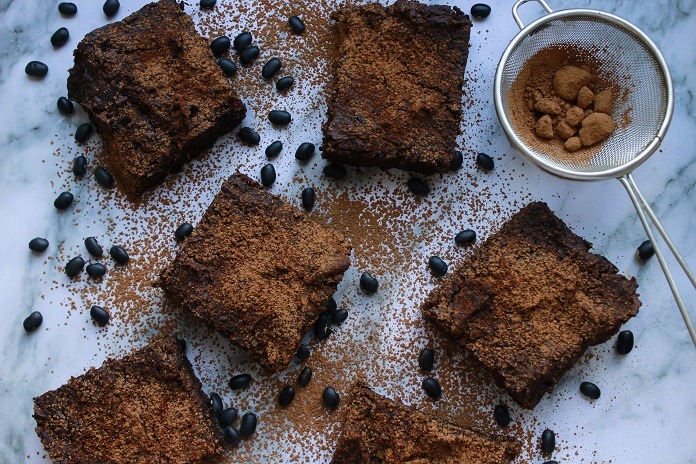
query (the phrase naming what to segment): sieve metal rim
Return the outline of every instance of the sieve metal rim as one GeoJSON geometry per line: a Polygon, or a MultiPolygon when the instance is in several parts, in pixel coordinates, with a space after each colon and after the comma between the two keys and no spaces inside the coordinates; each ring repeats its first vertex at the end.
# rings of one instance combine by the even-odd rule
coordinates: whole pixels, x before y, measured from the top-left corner
{"type": "MultiPolygon", "coordinates": [[[[503,53],[497,67],[494,82],[494,106],[502,127],[511,144],[529,160],[542,169],[554,175],[564,178],[578,180],[605,180],[620,177],[631,172],[649,158],[659,147],[670,125],[674,104],[673,85],[667,64],[662,54],[654,43],[644,32],[628,21],[615,15],[603,11],[588,9],[567,9],[549,13],[526,26],[514,37],[503,53]],[[654,57],[664,77],[666,89],[666,103],[664,117],[654,139],[636,156],[630,161],[619,166],[602,171],[588,172],[577,171],[550,164],[547,160],[541,158],[531,151],[516,133],[506,115],[501,91],[503,71],[510,56],[524,38],[541,26],[560,19],[577,19],[582,17],[609,22],[628,32],[637,38],[647,47],[654,57]]],[[[519,1],[513,9],[515,13],[518,6],[525,1],[519,1]]]]}

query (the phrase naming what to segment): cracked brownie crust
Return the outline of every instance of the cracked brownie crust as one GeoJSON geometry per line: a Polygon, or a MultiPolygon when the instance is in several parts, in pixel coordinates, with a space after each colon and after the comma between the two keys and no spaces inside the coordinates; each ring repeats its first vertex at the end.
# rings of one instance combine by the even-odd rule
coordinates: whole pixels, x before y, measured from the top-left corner
{"type": "Polygon", "coordinates": [[[454,157],[461,113],[462,86],[468,53],[471,22],[458,8],[441,5],[425,5],[418,2],[400,0],[387,8],[377,3],[340,9],[331,16],[336,22],[338,45],[327,120],[323,127],[323,158],[360,166],[377,166],[429,173],[448,171],[454,157]]]}
{"type": "Polygon", "coordinates": [[[618,269],[602,256],[588,252],[592,245],[570,231],[566,225],[550,211],[545,203],[536,202],[528,205],[517,213],[443,281],[442,285],[430,294],[422,307],[424,316],[464,348],[485,367],[522,407],[533,408],[540,400],[580,358],[589,346],[605,342],[629,319],[637,314],[641,304],[636,293],[637,284],[634,278],[628,279],[618,273],[618,269]]]}

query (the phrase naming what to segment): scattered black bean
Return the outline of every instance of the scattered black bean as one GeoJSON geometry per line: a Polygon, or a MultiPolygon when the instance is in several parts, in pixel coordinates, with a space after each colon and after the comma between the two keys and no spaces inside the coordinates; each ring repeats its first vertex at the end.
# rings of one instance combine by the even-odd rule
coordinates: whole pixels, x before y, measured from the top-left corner
{"type": "Polygon", "coordinates": [[[119,0],[106,0],[103,5],[103,10],[104,14],[108,17],[113,17],[118,11],[120,7],[120,3],[119,0]]]}
{"type": "Polygon", "coordinates": [[[455,242],[458,244],[466,244],[474,242],[476,239],[476,232],[470,229],[465,230],[460,232],[455,236],[455,242]]]}
{"type": "Polygon", "coordinates": [[[223,35],[223,36],[218,37],[213,40],[210,45],[211,50],[215,56],[219,56],[228,51],[231,43],[229,37],[223,35]]]}
{"type": "Polygon", "coordinates": [[[225,439],[231,446],[238,446],[241,441],[241,436],[238,430],[232,426],[228,426],[224,428],[223,427],[222,432],[225,439]]]}
{"type": "Polygon", "coordinates": [[[293,15],[295,16],[291,16],[288,20],[288,23],[295,34],[302,34],[305,30],[305,25],[299,16],[293,15]]]}
{"type": "Polygon", "coordinates": [[[580,385],[580,392],[587,397],[593,400],[599,399],[601,395],[600,389],[594,384],[590,382],[582,382],[580,385]]]}
{"type": "Polygon", "coordinates": [[[93,305],[90,310],[90,315],[93,320],[100,326],[104,326],[109,322],[110,316],[108,312],[101,307],[97,305],[93,305]]]}
{"type": "Polygon", "coordinates": [[[432,272],[438,276],[443,276],[447,273],[448,269],[448,265],[438,256],[433,256],[429,258],[428,264],[432,272]]]}
{"type": "Polygon", "coordinates": [[[329,386],[324,389],[322,394],[323,400],[326,405],[330,408],[335,408],[339,405],[340,401],[340,396],[333,387],[329,386]]]}
{"type": "Polygon", "coordinates": [[[175,239],[179,241],[180,241],[189,236],[190,236],[193,231],[193,227],[190,223],[186,222],[184,222],[177,228],[174,234],[175,239]]]}
{"type": "Polygon", "coordinates": [[[248,65],[258,57],[260,53],[260,49],[256,46],[252,45],[245,48],[239,52],[239,60],[242,65],[248,65]]]}
{"type": "Polygon", "coordinates": [[[282,110],[273,110],[268,113],[268,118],[271,123],[275,125],[284,126],[288,125],[291,121],[291,116],[289,112],[282,110]]]}
{"type": "Polygon", "coordinates": [[[472,6],[470,11],[472,16],[479,19],[485,18],[489,16],[491,12],[491,8],[488,4],[477,3],[472,6]]]}
{"type": "Polygon", "coordinates": [[[274,166],[271,164],[267,164],[262,167],[260,175],[261,175],[261,182],[263,186],[268,187],[272,186],[276,179],[276,172],[274,166]]]}
{"type": "Polygon", "coordinates": [[[61,27],[53,33],[50,39],[52,46],[56,48],[63,46],[68,41],[69,37],[69,32],[67,28],[61,27]]]}
{"type": "Polygon", "coordinates": [[[30,241],[28,246],[30,250],[36,253],[40,253],[44,251],[48,248],[49,244],[48,240],[40,237],[36,237],[30,241]]]}
{"type": "Polygon", "coordinates": [[[43,315],[38,311],[33,311],[28,317],[24,319],[23,324],[24,330],[27,332],[32,332],[38,329],[41,325],[43,321],[43,315]]]}
{"type": "Polygon", "coordinates": [[[29,76],[33,77],[42,78],[48,73],[48,67],[45,63],[38,61],[30,61],[25,68],[25,73],[29,76]]]}
{"type": "Polygon", "coordinates": [[[323,169],[323,174],[328,177],[337,180],[341,180],[346,177],[347,172],[345,168],[341,165],[337,164],[328,164],[323,169]]]}
{"type": "Polygon", "coordinates": [[[322,313],[318,318],[315,323],[313,329],[315,338],[319,340],[323,340],[327,338],[331,335],[332,331],[330,327],[331,320],[331,316],[327,313],[322,313]]]}
{"type": "Polygon", "coordinates": [[[234,390],[246,389],[249,385],[252,379],[251,375],[247,374],[239,374],[232,377],[229,381],[229,387],[234,390]]]}
{"type": "Polygon", "coordinates": [[[360,286],[364,292],[369,293],[375,293],[378,289],[379,284],[377,280],[371,274],[367,272],[363,272],[360,277],[360,286]]]}
{"type": "Polygon", "coordinates": [[[233,42],[234,47],[238,52],[249,46],[252,42],[253,38],[251,32],[242,32],[236,36],[233,42]]]}
{"type": "Polygon", "coordinates": [[[295,158],[300,161],[306,161],[310,159],[313,155],[315,151],[315,145],[311,143],[305,142],[300,144],[295,153],[295,158]]]}
{"type": "Polygon", "coordinates": [[[510,424],[511,420],[509,409],[506,405],[499,404],[494,407],[494,417],[497,424],[502,427],[506,427],[510,424]]]}
{"type": "Polygon", "coordinates": [[[305,209],[312,209],[315,203],[315,190],[311,187],[306,187],[301,193],[301,198],[302,204],[305,209]]]}
{"type": "Polygon", "coordinates": [[[68,208],[72,204],[74,200],[74,196],[69,192],[62,192],[54,201],[54,206],[60,210],[64,210],[68,208]]]}
{"type": "Polygon", "coordinates": [[[84,269],[85,262],[83,258],[78,256],[71,259],[65,266],[65,272],[68,277],[73,277],[80,273],[84,269]]]}
{"type": "Polygon", "coordinates": [[[81,155],[78,156],[73,159],[73,166],[72,170],[74,175],[77,177],[82,177],[86,174],[87,170],[87,161],[85,157],[81,155]]]}
{"type": "Polygon", "coordinates": [[[429,348],[425,348],[420,352],[418,360],[418,364],[421,370],[428,372],[432,370],[434,365],[434,360],[435,354],[434,350],[429,348]]]}
{"type": "Polygon", "coordinates": [[[209,396],[211,408],[213,409],[214,414],[220,414],[223,410],[223,403],[221,398],[220,395],[214,392],[211,392],[209,396]]]}
{"type": "Polygon", "coordinates": [[[442,394],[441,387],[438,381],[431,377],[427,377],[429,378],[424,379],[422,383],[422,387],[426,394],[434,400],[438,400],[442,394]]]}
{"type": "Polygon", "coordinates": [[[494,170],[494,160],[488,155],[484,153],[478,153],[476,160],[477,165],[486,171],[494,170]]]}
{"type": "Polygon", "coordinates": [[[645,240],[647,241],[642,242],[638,248],[637,247],[636,256],[639,261],[645,261],[652,257],[655,253],[654,248],[650,240],[645,240]]]}
{"type": "Polygon", "coordinates": [[[237,68],[233,61],[227,58],[222,58],[217,60],[218,65],[226,76],[231,77],[236,73],[237,68]]]}
{"type": "Polygon", "coordinates": [[[416,195],[420,196],[424,196],[430,193],[430,189],[428,185],[420,178],[415,177],[408,180],[407,184],[410,191],[416,195]]]}
{"type": "Polygon", "coordinates": [[[98,258],[103,255],[103,250],[97,241],[95,237],[87,237],[84,242],[86,248],[90,255],[98,258]]]}
{"type": "Polygon", "coordinates": [[[298,377],[297,382],[299,386],[304,387],[308,385],[312,377],[313,373],[312,369],[307,366],[303,368],[298,377]]]}
{"type": "Polygon", "coordinates": [[[258,145],[260,141],[260,137],[257,132],[252,129],[248,127],[244,127],[239,130],[238,135],[239,139],[245,143],[254,146],[258,145]]]}
{"type": "Polygon", "coordinates": [[[338,325],[344,322],[347,318],[349,314],[346,308],[341,308],[337,310],[332,314],[331,319],[332,323],[338,325]]]}
{"type": "Polygon", "coordinates": [[[200,7],[201,9],[208,8],[213,8],[216,4],[216,0],[200,0],[200,7]]]}
{"type": "Polygon", "coordinates": [[[290,76],[284,76],[286,77],[281,77],[276,83],[276,89],[281,92],[285,91],[289,89],[293,86],[294,82],[294,79],[290,76]]]}
{"type": "Polygon", "coordinates": [[[101,263],[91,263],[86,267],[86,271],[89,276],[93,278],[99,278],[103,277],[106,273],[106,267],[101,263]]]}
{"type": "Polygon", "coordinates": [[[283,147],[282,142],[278,141],[274,141],[266,148],[265,153],[268,158],[274,158],[278,156],[282,150],[283,147]]]}
{"type": "Polygon", "coordinates": [[[265,79],[270,79],[274,77],[277,72],[281,69],[282,65],[281,61],[277,57],[273,57],[265,63],[262,69],[262,77],[265,79]]]}
{"type": "Polygon", "coordinates": [[[248,437],[254,434],[256,430],[257,426],[257,416],[253,413],[245,413],[241,420],[239,431],[242,437],[248,437]]]}
{"type": "Polygon", "coordinates": [[[75,132],[75,137],[76,142],[81,143],[85,142],[93,132],[93,127],[88,123],[84,123],[79,125],[75,132]]]}
{"type": "Polygon", "coordinates": [[[67,16],[72,16],[76,14],[77,12],[77,7],[74,3],[68,2],[62,2],[58,4],[58,10],[62,15],[67,16]]]}
{"type": "Polygon", "coordinates": [[[57,107],[60,112],[65,115],[69,115],[73,113],[74,111],[74,105],[68,98],[64,97],[60,97],[57,101],[57,107]]]}
{"type": "Polygon", "coordinates": [[[278,401],[281,407],[285,407],[289,405],[293,400],[295,396],[295,391],[293,387],[289,386],[285,386],[281,391],[278,397],[278,401]]]}
{"type": "Polygon", "coordinates": [[[555,437],[555,433],[549,429],[545,429],[541,436],[541,449],[544,454],[550,454],[554,451],[556,444],[555,437]]]}
{"type": "Polygon", "coordinates": [[[455,152],[454,150],[454,156],[450,163],[450,170],[454,171],[460,169],[463,164],[464,157],[461,151],[456,150],[455,152]]]}
{"type": "Polygon", "coordinates": [[[110,249],[110,255],[117,263],[122,264],[126,264],[129,260],[129,256],[125,249],[120,246],[112,246],[110,249]]]}
{"type": "Polygon", "coordinates": [[[623,330],[618,334],[617,345],[616,349],[618,354],[622,355],[626,355],[631,352],[634,346],[634,337],[633,333],[629,330],[623,330]]]}
{"type": "Polygon", "coordinates": [[[238,416],[238,412],[236,408],[230,407],[223,410],[218,417],[218,421],[221,427],[225,427],[233,425],[236,420],[238,416]]]}
{"type": "Polygon", "coordinates": [[[95,168],[94,173],[96,181],[104,188],[110,188],[114,183],[114,177],[107,170],[99,166],[95,168]]]}

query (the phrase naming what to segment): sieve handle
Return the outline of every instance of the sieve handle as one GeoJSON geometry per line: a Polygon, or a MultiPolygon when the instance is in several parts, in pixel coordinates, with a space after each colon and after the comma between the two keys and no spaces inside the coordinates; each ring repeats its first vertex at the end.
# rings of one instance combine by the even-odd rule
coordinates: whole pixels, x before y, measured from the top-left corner
{"type": "Polygon", "coordinates": [[[525,26],[521,19],[519,15],[518,10],[520,6],[531,1],[535,1],[539,3],[544,9],[549,14],[553,12],[553,11],[544,0],[518,0],[513,6],[512,10],[512,14],[515,21],[520,29],[524,29],[525,26]]]}
{"type": "Polygon", "coordinates": [[[683,301],[681,297],[659,246],[656,240],[646,214],[646,212],[653,224],[658,230],[693,285],[696,287],[696,279],[684,260],[677,250],[659,221],[645,199],[640,192],[631,174],[626,175],[618,178],[618,179],[626,189],[629,196],[635,208],[639,218],[653,246],[656,255],[681,314],[694,346],[696,346],[696,332],[687,312],[683,301]]]}

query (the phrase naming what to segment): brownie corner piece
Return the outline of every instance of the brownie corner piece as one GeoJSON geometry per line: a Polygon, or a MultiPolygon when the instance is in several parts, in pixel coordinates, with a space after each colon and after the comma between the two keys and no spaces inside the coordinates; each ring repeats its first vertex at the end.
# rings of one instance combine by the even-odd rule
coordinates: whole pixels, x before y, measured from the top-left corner
{"type": "Polygon", "coordinates": [[[575,234],[542,202],[532,202],[515,214],[495,233],[483,243],[435,288],[424,302],[422,309],[424,317],[471,354],[523,408],[532,409],[541,399],[579,359],[589,346],[605,342],[615,334],[624,323],[637,314],[640,306],[635,278],[625,278],[606,258],[590,252],[591,244],[575,234]]]}
{"type": "Polygon", "coordinates": [[[509,463],[517,457],[521,450],[521,444],[515,438],[499,435],[487,435],[473,429],[441,420],[391,399],[381,396],[362,384],[355,384],[349,391],[349,402],[343,413],[343,426],[331,464],[376,464],[380,463],[401,464],[417,462],[436,462],[444,464],[498,464],[509,463]]]}
{"type": "Polygon", "coordinates": [[[74,51],[74,63],[68,78],[68,96],[84,108],[103,140],[107,163],[118,179],[120,185],[128,194],[137,195],[160,182],[168,173],[177,171],[185,163],[213,145],[216,139],[240,123],[246,115],[246,108],[218,66],[206,40],[198,34],[191,19],[174,0],[161,0],[149,4],[120,21],[103,26],[87,34],[74,51]]]}
{"type": "Polygon", "coordinates": [[[427,173],[448,171],[454,158],[462,108],[462,88],[469,45],[471,22],[468,16],[456,7],[441,5],[427,5],[414,1],[399,0],[389,7],[375,3],[359,6],[346,6],[331,15],[336,22],[338,48],[334,63],[334,76],[331,82],[328,117],[323,126],[322,156],[329,160],[360,166],[375,166],[427,173]]]}
{"type": "Polygon", "coordinates": [[[107,359],[100,368],[91,369],[81,376],[70,379],[65,385],[34,398],[34,417],[37,424],[36,431],[51,461],[65,463],[99,463],[122,464],[140,462],[176,462],[182,464],[202,464],[212,462],[225,454],[224,439],[201,387],[185,354],[185,342],[169,337],[155,342],[120,359],[107,359]]]}
{"type": "Polygon", "coordinates": [[[278,371],[287,367],[306,333],[322,312],[350,264],[351,246],[343,235],[327,226],[308,218],[305,214],[267,191],[247,176],[236,173],[225,182],[191,235],[187,237],[174,260],[160,276],[159,285],[171,300],[189,310],[209,326],[243,349],[269,371],[278,371]]]}

